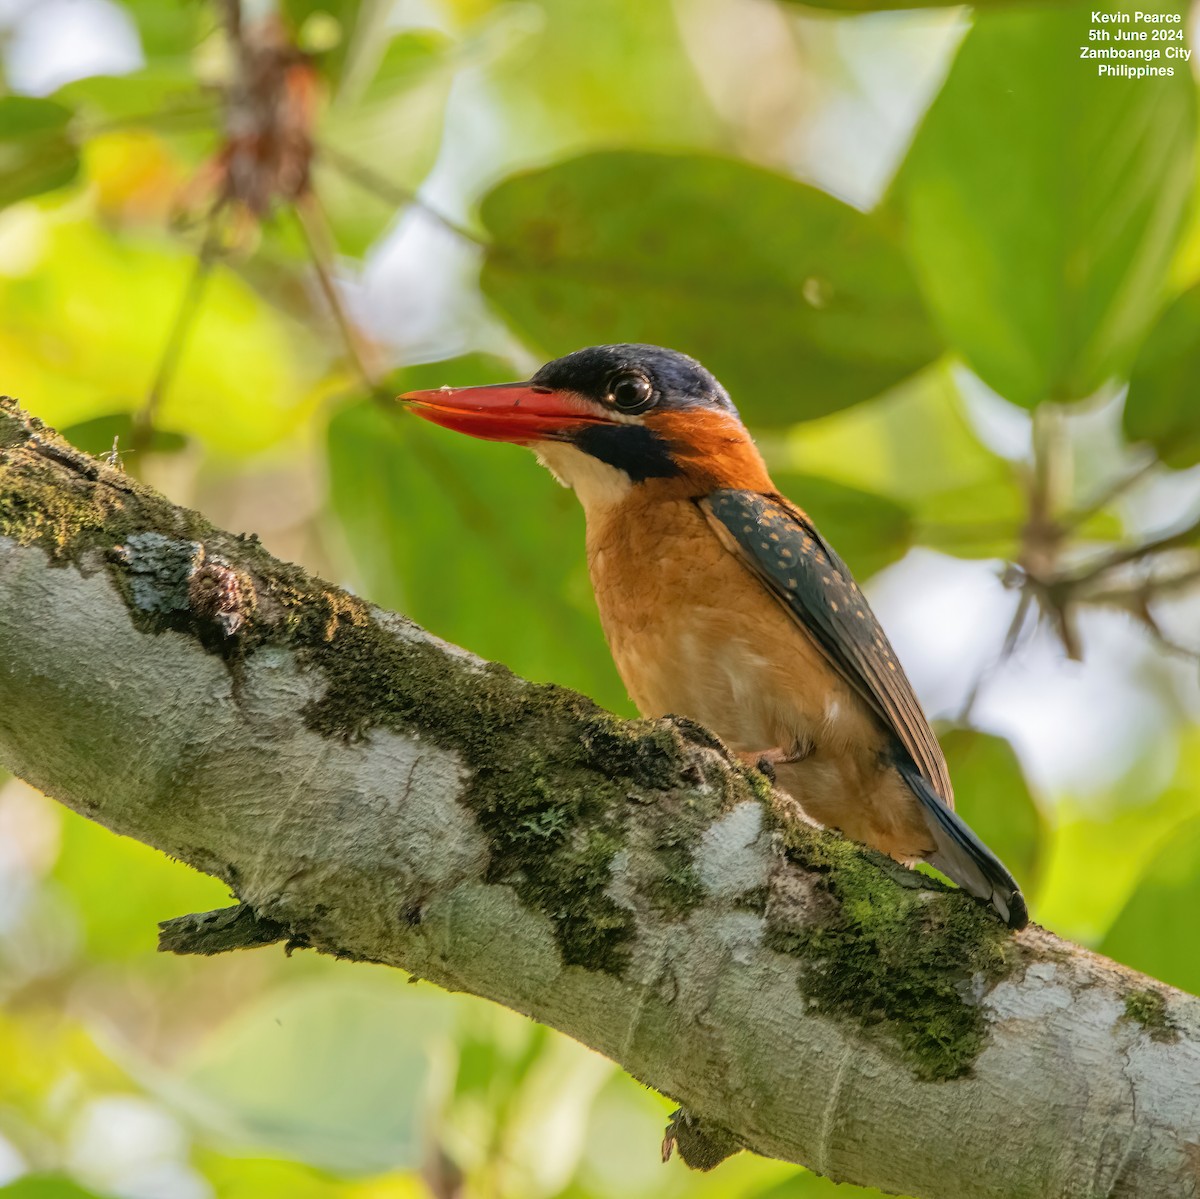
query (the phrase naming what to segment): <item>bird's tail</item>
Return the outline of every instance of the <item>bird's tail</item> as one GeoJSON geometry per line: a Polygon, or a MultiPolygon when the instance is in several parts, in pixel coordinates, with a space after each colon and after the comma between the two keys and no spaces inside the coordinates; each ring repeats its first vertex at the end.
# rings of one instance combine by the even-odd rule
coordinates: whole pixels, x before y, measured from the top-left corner
{"type": "Polygon", "coordinates": [[[1025,927],[1029,919],[1025,899],[1012,875],[997,857],[935,791],[912,762],[897,762],[899,773],[921,803],[922,811],[937,848],[926,860],[969,893],[990,903],[1009,927],[1015,930],[1025,927]]]}

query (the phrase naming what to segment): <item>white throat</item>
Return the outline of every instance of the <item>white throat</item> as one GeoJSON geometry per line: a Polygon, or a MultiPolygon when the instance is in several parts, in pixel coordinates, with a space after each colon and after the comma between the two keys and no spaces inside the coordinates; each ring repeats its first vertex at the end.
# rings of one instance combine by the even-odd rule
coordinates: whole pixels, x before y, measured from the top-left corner
{"type": "Polygon", "coordinates": [[[629,477],[624,471],[603,462],[569,444],[558,442],[539,442],[534,448],[537,458],[561,484],[575,491],[587,514],[598,511],[618,503],[627,496],[633,485],[629,477]]]}

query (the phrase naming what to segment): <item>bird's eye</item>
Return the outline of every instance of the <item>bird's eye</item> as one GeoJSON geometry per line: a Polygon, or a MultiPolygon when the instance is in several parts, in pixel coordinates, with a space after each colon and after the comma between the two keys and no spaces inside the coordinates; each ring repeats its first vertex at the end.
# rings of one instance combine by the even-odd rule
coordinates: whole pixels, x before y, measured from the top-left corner
{"type": "Polygon", "coordinates": [[[634,413],[650,407],[654,398],[654,390],[650,382],[644,375],[634,372],[625,372],[613,376],[609,381],[608,396],[609,402],[618,410],[625,413],[634,413]]]}

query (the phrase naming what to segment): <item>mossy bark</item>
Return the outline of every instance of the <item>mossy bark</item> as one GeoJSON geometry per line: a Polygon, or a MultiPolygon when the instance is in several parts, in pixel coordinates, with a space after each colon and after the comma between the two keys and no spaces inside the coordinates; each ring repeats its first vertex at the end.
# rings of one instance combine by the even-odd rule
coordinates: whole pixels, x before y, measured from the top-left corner
{"type": "Polygon", "coordinates": [[[737,1146],[811,1166],[836,1178],[927,1197],[1200,1194],[1200,1014],[1194,1001],[1032,929],[1014,938],[970,898],[824,833],[793,825],[774,805],[761,776],[734,763],[710,734],[683,721],[622,722],[571,692],[523,681],[272,557],[253,539],[228,534],[78,451],[0,400],[0,763],[73,808],[226,881],[240,907],[171,923],[163,934],[174,949],[208,952],[281,940],[343,957],[382,962],[500,1001],[592,1045],[686,1106],[673,1140],[704,1167],[737,1146]]]}

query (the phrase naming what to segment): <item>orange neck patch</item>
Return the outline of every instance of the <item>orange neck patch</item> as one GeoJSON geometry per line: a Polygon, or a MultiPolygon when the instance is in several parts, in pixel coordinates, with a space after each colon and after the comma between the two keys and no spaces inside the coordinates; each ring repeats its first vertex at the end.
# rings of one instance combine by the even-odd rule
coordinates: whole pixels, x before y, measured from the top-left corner
{"type": "Polygon", "coordinates": [[[669,444],[671,456],[684,475],[676,485],[685,484],[689,494],[704,495],[718,489],[738,489],[765,492],[774,491],[766,466],[749,433],[737,418],[724,412],[706,408],[649,413],[644,424],[669,444]]]}

